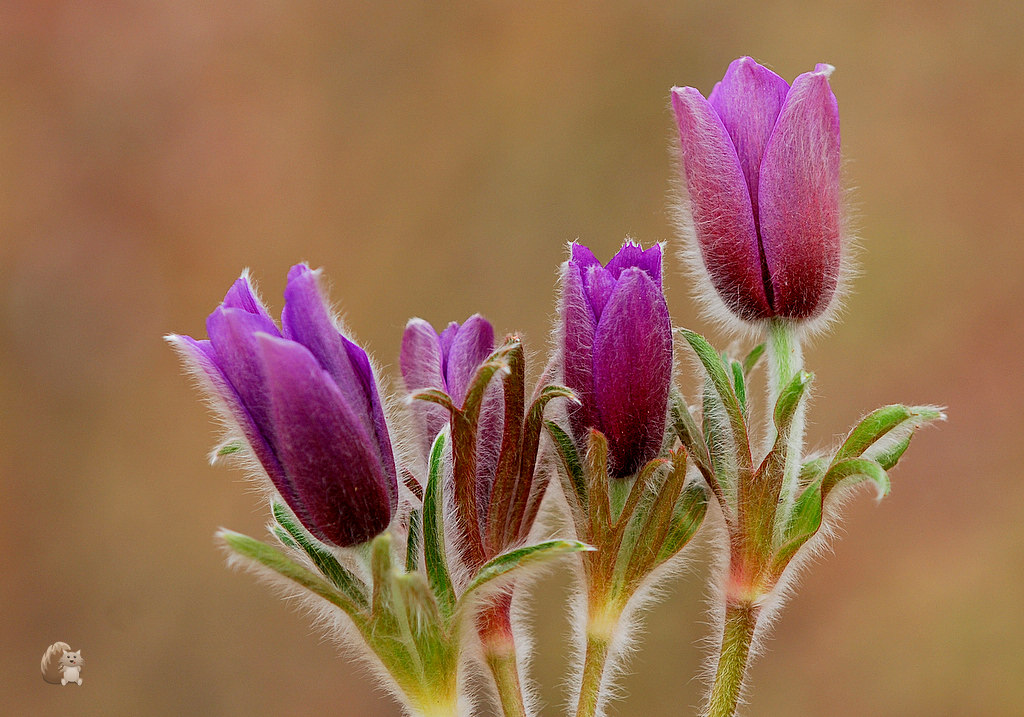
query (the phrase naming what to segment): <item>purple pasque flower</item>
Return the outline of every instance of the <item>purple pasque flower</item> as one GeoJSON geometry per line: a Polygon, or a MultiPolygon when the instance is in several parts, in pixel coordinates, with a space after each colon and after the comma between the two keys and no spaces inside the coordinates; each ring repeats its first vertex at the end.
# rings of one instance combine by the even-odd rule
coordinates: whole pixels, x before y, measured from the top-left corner
{"type": "Polygon", "coordinates": [[[699,249],[712,285],[728,309],[743,320],[756,321],[777,317],[803,321],[823,314],[837,290],[841,260],[840,193],[840,128],[837,102],[828,82],[833,68],[825,63],[797,77],[792,85],[747,56],[734,60],[707,99],[692,87],[672,88],[672,103],[678,124],[682,150],[682,167],[688,195],[687,205],[699,249]]]}
{"type": "MultiPolygon", "coordinates": [[[[477,369],[488,359],[495,349],[494,330],[489,321],[476,313],[461,324],[452,321],[439,335],[426,320],[414,318],[409,321],[404,332],[400,354],[400,369],[409,394],[424,389],[438,389],[449,395],[456,406],[462,406],[477,369]]],[[[492,382],[482,403],[477,440],[477,459],[476,464],[478,503],[483,514],[493,484],[502,438],[504,400],[499,382],[492,382]]],[[[421,450],[426,456],[434,439],[449,422],[449,412],[440,405],[416,400],[412,405],[421,441],[421,450]]]]}
{"type": "Polygon", "coordinates": [[[318,284],[319,272],[298,264],[289,271],[280,330],[259,300],[246,273],[232,285],[220,306],[207,318],[208,341],[175,335],[167,338],[197,374],[223,415],[238,426],[278,492],[307,529],[320,540],[342,547],[363,543],[387,528],[397,504],[398,491],[395,464],[383,409],[373,372],[365,351],[338,331],[318,284]]]}
{"type": "Polygon", "coordinates": [[[660,244],[644,250],[638,245],[628,241],[604,267],[587,247],[573,242],[569,261],[563,265],[560,316],[562,325],[563,383],[576,393],[582,404],[569,412],[570,426],[576,442],[584,444],[589,428],[604,433],[609,445],[609,468],[612,475],[621,477],[633,474],[658,453],[663,440],[672,367],[672,341],[671,322],[662,287],[662,252],[660,244]]]}

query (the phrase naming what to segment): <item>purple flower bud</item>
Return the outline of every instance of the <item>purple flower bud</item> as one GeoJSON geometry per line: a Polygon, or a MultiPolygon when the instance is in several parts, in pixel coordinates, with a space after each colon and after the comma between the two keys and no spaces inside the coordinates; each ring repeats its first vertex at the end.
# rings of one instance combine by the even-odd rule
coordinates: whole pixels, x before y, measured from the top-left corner
{"type": "Polygon", "coordinates": [[[707,99],[692,87],[672,88],[672,102],[679,128],[682,150],[682,166],[688,194],[687,206],[699,250],[712,285],[728,309],[743,320],[756,321],[777,317],[806,321],[824,313],[838,286],[841,256],[840,223],[840,133],[838,105],[827,80],[834,68],[824,64],[796,78],[792,85],[747,56],[734,61],[707,99]]]}
{"type": "Polygon", "coordinates": [[[570,260],[563,265],[560,310],[563,333],[563,383],[576,393],[583,405],[569,410],[570,426],[577,443],[584,444],[589,428],[603,432],[609,443],[609,469],[614,477],[633,474],[658,453],[663,440],[673,357],[671,323],[662,287],[660,244],[644,251],[640,246],[627,241],[607,266],[602,266],[587,247],[572,243],[570,260]]]}
{"type": "MultiPolygon", "coordinates": [[[[409,393],[424,389],[438,389],[448,394],[456,406],[462,406],[468,389],[477,370],[494,351],[494,330],[490,323],[477,313],[460,325],[453,321],[439,335],[429,323],[417,317],[409,321],[404,332],[400,355],[400,368],[409,393]]],[[[477,443],[477,483],[478,503],[483,512],[490,494],[501,446],[504,403],[500,383],[495,380],[488,389],[482,405],[477,443]]],[[[423,401],[415,401],[412,408],[417,419],[423,455],[427,453],[433,440],[449,421],[449,413],[443,407],[423,401]]]]}
{"type": "Polygon", "coordinates": [[[289,271],[281,331],[257,298],[245,273],[229,290],[223,302],[207,319],[208,341],[198,341],[186,336],[170,336],[169,340],[200,377],[220,411],[238,425],[277,490],[309,531],[321,540],[341,547],[363,543],[386,529],[397,505],[398,492],[395,463],[381,401],[368,357],[362,349],[339,332],[318,287],[318,273],[298,264],[289,271]]]}
{"type": "MultiPolygon", "coordinates": [[[[400,367],[408,392],[425,389],[438,389],[448,394],[456,406],[461,406],[471,381],[477,369],[494,351],[494,333],[492,325],[478,314],[471,317],[462,325],[452,321],[439,335],[429,323],[419,318],[410,319],[404,332],[400,355],[400,367]]],[[[421,426],[425,452],[436,436],[448,422],[448,413],[443,407],[418,400],[413,407],[421,426]]]]}

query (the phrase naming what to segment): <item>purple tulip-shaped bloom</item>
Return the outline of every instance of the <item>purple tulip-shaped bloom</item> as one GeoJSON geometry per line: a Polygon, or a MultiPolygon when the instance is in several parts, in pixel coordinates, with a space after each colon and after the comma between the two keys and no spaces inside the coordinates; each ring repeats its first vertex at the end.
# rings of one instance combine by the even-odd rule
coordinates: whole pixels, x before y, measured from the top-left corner
{"type": "MultiPolygon", "coordinates": [[[[438,389],[449,395],[456,406],[462,406],[477,369],[487,360],[494,350],[494,331],[491,323],[478,314],[470,317],[461,325],[453,321],[439,335],[428,322],[418,318],[410,319],[404,332],[400,355],[400,369],[409,393],[425,389],[438,389]]],[[[502,440],[503,412],[503,396],[498,382],[492,382],[482,404],[478,430],[476,463],[478,504],[484,513],[493,482],[502,440]]],[[[440,405],[416,400],[412,407],[417,420],[423,454],[429,453],[429,446],[449,421],[449,412],[440,405]]]]}
{"type": "Polygon", "coordinates": [[[822,314],[831,302],[838,285],[841,255],[840,220],[840,128],[837,102],[828,82],[833,67],[823,64],[796,78],[792,85],[747,56],[734,61],[707,99],[692,87],[672,88],[672,102],[680,133],[683,171],[688,197],[684,210],[689,211],[700,252],[712,285],[728,309],[743,320],[758,321],[777,317],[796,320],[812,319],[822,314]]]}
{"type": "Polygon", "coordinates": [[[223,302],[207,319],[208,340],[198,341],[184,335],[168,338],[191,366],[224,416],[237,425],[281,496],[311,533],[321,540],[341,547],[363,543],[387,528],[397,504],[398,493],[395,463],[378,389],[368,357],[362,349],[339,332],[318,286],[318,273],[298,264],[289,271],[280,331],[257,297],[245,274],[232,285],[223,302]]]}
{"type": "Polygon", "coordinates": [[[589,428],[603,432],[609,444],[609,468],[612,476],[630,476],[657,455],[663,440],[672,367],[672,338],[670,317],[662,288],[662,254],[660,244],[645,250],[628,241],[604,267],[587,247],[572,243],[570,260],[563,265],[560,310],[563,334],[563,382],[576,393],[582,404],[569,412],[570,426],[577,442],[584,445],[589,428]]]}

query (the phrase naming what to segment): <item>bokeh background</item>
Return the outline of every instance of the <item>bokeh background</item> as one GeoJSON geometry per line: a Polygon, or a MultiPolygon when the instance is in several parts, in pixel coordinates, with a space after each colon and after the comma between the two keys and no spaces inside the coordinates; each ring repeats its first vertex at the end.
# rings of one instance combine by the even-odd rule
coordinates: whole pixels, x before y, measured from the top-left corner
{"type": "MultiPolygon", "coordinates": [[[[824,60],[838,67],[832,81],[841,106],[847,184],[854,189],[863,268],[841,324],[806,353],[816,379],[810,440],[827,446],[866,410],[892,401],[945,403],[951,420],[921,435],[895,474],[893,494],[879,505],[866,494],[850,505],[842,539],[804,578],[753,674],[750,715],[988,716],[1024,714],[1024,458],[1021,357],[1024,352],[1024,139],[1024,3],[931,1],[585,2],[61,2],[27,0],[0,4],[0,645],[0,710],[9,715],[398,715],[395,705],[298,614],[248,575],[228,572],[211,536],[219,524],[260,535],[265,509],[236,472],[206,465],[214,426],[160,335],[171,331],[204,336],[204,319],[242,268],[250,266],[276,311],[288,266],[301,259],[324,268],[351,327],[394,377],[402,327],[415,314],[438,324],[481,311],[502,330],[519,329],[536,355],[545,354],[556,272],[567,241],[579,237],[607,260],[625,236],[678,247],[667,208],[675,175],[668,91],[675,83],[709,90],[735,56],[751,54],[789,79],[824,60]],[[56,689],[40,680],[37,660],[54,640],[68,641],[86,656],[83,689],[56,689]]],[[[705,576],[701,561],[646,618],[647,629],[612,716],[693,714],[702,694],[705,576]]],[[[536,670],[547,715],[561,714],[566,578],[555,572],[539,587],[536,670]]],[[[674,253],[666,285],[675,322],[729,340],[697,315],[674,253]]]]}

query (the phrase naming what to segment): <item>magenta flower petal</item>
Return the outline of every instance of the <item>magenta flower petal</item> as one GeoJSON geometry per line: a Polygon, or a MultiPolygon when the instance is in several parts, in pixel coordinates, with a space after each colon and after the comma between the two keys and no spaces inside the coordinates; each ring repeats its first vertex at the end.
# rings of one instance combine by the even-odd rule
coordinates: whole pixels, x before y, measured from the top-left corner
{"type": "Polygon", "coordinates": [[[624,270],[598,326],[593,349],[595,398],[600,414],[600,427],[609,442],[610,469],[613,475],[631,475],[658,453],[663,439],[672,363],[671,323],[664,296],[652,277],[638,267],[624,270]]]}
{"type": "Polygon", "coordinates": [[[273,449],[259,429],[234,388],[218,366],[216,352],[209,340],[196,341],[190,337],[174,335],[168,338],[183,360],[203,383],[205,389],[215,401],[219,411],[225,419],[230,418],[237,425],[271,480],[284,497],[294,497],[294,492],[289,483],[273,449]]]}
{"type": "Polygon", "coordinates": [[[767,267],[774,295],[774,310],[777,315],[797,319],[813,318],[825,310],[836,290],[841,257],[839,172],[840,168],[840,132],[838,104],[828,82],[832,67],[820,64],[815,71],[801,75],[794,81],[765,151],[760,178],[760,226],[767,267]]]}
{"type": "Polygon", "coordinates": [[[608,263],[606,269],[614,279],[618,280],[624,270],[633,267],[637,267],[643,270],[655,283],[660,290],[662,283],[662,253],[660,244],[656,244],[645,250],[638,244],[627,241],[619,251],[608,263]]]}
{"type": "Polygon", "coordinates": [[[305,265],[292,266],[289,272],[285,293],[285,307],[282,313],[282,327],[284,337],[302,344],[314,355],[322,367],[330,373],[352,407],[359,411],[359,415],[369,420],[372,410],[364,379],[354,365],[340,333],[331,316],[318,284],[318,274],[305,265]]]}
{"type": "Polygon", "coordinates": [[[584,245],[580,244],[576,242],[572,242],[570,247],[571,261],[575,266],[579,267],[581,271],[590,266],[594,266],[603,267],[603,266],[590,249],[584,245]]]}
{"type": "Polygon", "coordinates": [[[369,358],[362,348],[346,337],[342,336],[342,342],[349,360],[361,381],[363,393],[367,398],[370,406],[369,418],[374,447],[378,450],[380,464],[387,479],[386,486],[389,491],[392,512],[397,507],[398,493],[397,472],[383,405],[369,358]]]}
{"type": "Polygon", "coordinates": [[[270,438],[273,434],[269,401],[265,388],[266,380],[258,356],[255,335],[259,333],[275,334],[276,327],[257,314],[249,313],[241,309],[220,306],[207,318],[207,330],[217,361],[217,365],[237,393],[258,430],[272,444],[270,438]]]}
{"type": "Polygon", "coordinates": [[[355,545],[366,541],[386,529],[391,519],[391,498],[373,438],[365,431],[365,421],[356,408],[351,407],[331,376],[306,347],[288,340],[259,333],[256,338],[265,370],[274,426],[275,446],[308,520],[306,524],[319,538],[340,546],[355,545]]]}
{"type": "Polygon", "coordinates": [[[446,366],[447,358],[450,354],[452,345],[458,333],[460,326],[457,322],[451,322],[439,333],[439,340],[441,347],[443,359],[442,366],[442,375],[446,375],[446,366]]]}
{"type": "Polygon", "coordinates": [[[755,319],[771,315],[771,307],[765,294],[762,263],[749,190],[736,150],[729,135],[714,108],[693,88],[673,88],[672,101],[680,133],[683,170],[687,188],[689,208],[702,258],[712,284],[729,309],[742,318],[755,319]]]}
{"type": "MultiPolygon", "coordinates": [[[[578,438],[586,434],[589,427],[597,427],[599,423],[594,397],[593,350],[597,321],[585,290],[582,272],[587,269],[576,263],[577,250],[574,243],[572,253],[573,258],[563,266],[559,312],[562,320],[563,382],[576,393],[581,405],[569,408],[569,417],[573,434],[578,438]]],[[[592,255],[587,248],[586,253],[592,255]]]]}
{"type": "Polygon", "coordinates": [[[223,302],[224,307],[241,309],[249,313],[262,316],[269,324],[273,324],[273,320],[266,308],[256,295],[249,280],[248,274],[244,271],[242,276],[234,282],[227,292],[223,302]]]}
{"type": "Polygon", "coordinates": [[[599,265],[580,267],[587,299],[596,322],[599,322],[605,307],[615,288],[617,281],[617,276],[605,268],[599,265]]]}
{"type": "Polygon", "coordinates": [[[494,333],[492,325],[477,313],[468,319],[459,328],[446,354],[445,371],[446,384],[448,393],[456,405],[461,406],[464,400],[470,384],[478,368],[490,355],[494,349],[494,333]]]}
{"type": "MultiPolygon", "coordinates": [[[[446,390],[443,372],[443,355],[439,336],[430,324],[422,319],[414,318],[409,321],[403,335],[399,359],[400,367],[407,391],[411,393],[424,389],[446,390]]],[[[443,407],[423,401],[414,401],[411,407],[417,418],[417,422],[420,426],[421,451],[424,455],[428,452],[432,441],[448,422],[449,418],[448,413],[443,407]]]]}
{"type": "Polygon", "coordinates": [[[750,195],[755,223],[758,215],[758,182],[764,149],[768,141],[790,88],[788,83],[775,73],[748,57],[742,57],[731,63],[722,81],[709,96],[708,101],[717,113],[728,133],[737,153],[750,195]]]}

